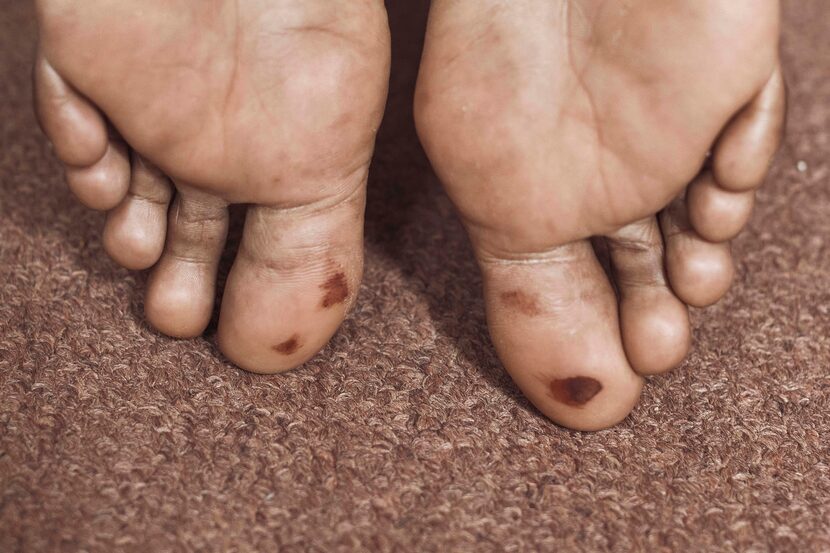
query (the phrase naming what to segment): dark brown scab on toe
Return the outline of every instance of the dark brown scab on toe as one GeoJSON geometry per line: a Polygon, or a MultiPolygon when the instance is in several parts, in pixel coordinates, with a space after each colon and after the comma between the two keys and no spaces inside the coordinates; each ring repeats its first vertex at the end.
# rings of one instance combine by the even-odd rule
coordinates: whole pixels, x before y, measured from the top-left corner
{"type": "Polygon", "coordinates": [[[551,382],[550,387],[551,394],[556,401],[574,407],[582,407],[595,397],[603,388],[602,384],[598,381],[592,378],[586,377],[574,377],[563,379],[556,379],[551,382]]]}
{"type": "Polygon", "coordinates": [[[501,301],[510,308],[523,314],[529,316],[537,316],[541,314],[541,309],[536,298],[522,290],[514,290],[512,291],[501,293],[501,301]]]}
{"type": "Polygon", "coordinates": [[[326,293],[322,301],[321,306],[327,309],[344,302],[349,297],[349,287],[344,273],[338,272],[327,280],[321,287],[326,293]]]}
{"type": "Polygon", "coordinates": [[[290,355],[297,352],[301,346],[299,335],[296,334],[289,339],[273,347],[274,350],[284,355],[290,355]]]}

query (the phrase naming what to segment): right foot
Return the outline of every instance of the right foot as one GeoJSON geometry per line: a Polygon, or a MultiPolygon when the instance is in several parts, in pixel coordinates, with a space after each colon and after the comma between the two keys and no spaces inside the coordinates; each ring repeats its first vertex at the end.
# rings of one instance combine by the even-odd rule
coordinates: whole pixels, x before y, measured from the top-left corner
{"type": "Polygon", "coordinates": [[[755,192],[780,141],[784,117],[784,88],[777,57],[779,10],[777,0],[514,0],[433,0],[416,101],[418,130],[431,161],[464,220],[483,273],[489,327],[497,353],[520,388],[541,411],[564,426],[587,430],[608,427],[625,417],[639,398],[643,376],[666,371],[681,362],[691,344],[687,305],[706,306],[725,294],[734,273],[728,242],[748,220],[755,192]],[[588,239],[605,236],[613,267],[613,282],[607,278],[588,239]],[[712,170],[700,169],[712,148],[712,170]],[[692,181],[686,195],[666,207],[692,181]]]}
{"type": "Polygon", "coordinates": [[[390,46],[383,0],[266,0],[247,2],[232,0],[125,0],[118,2],[59,0],[36,0],[41,39],[35,69],[36,107],[41,124],[66,168],[66,178],[73,192],[89,207],[109,211],[103,243],[112,257],[129,269],[153,268],[145,303],[147,320],[161,332],[181,338],[202,334],[212,314],[218,262],[225,242],[229,203],[249,203],[242,242],[225,289],[218,330],[218,342],[225,355],[241,367],[258,372],[277,372],[295,367],[314,355],[333,335],[354,300],[362,272],[362,227],[367,173],[386,97],[390,46]]]}

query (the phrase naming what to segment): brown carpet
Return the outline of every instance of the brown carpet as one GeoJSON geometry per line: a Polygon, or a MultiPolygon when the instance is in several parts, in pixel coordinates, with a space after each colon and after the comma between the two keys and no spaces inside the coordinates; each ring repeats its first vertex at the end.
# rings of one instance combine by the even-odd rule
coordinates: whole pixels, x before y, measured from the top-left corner
{"type": "Polygon", "coordinates": [[[325,351],[301,369],[281,377],[251,376],[226,364],[208,338],[179,342],[152,333],[142,321],[142,291],[146,276],[121,270],[106,258],[99,237],[103,218],[73,202],[30,113],[28,70],[35,31],[29,1],[0,0],[0,495],[0,551],[488,551],[575,550],[598,551],[829,551],[830,547],[830,37],[830,4],[824,0],[788,0],[784,52],[792,95],[790,133],[748,231],[734,245],[740,271],[734,291],[717,307],[694,314],[696,350],[677,372],[651,381],[635,413],[618,428],[593,435],[566,431],[543,419],[517,392],[493,355],[484,324],[479,278],[465,238],[414,137],[410,106],[426,3],[398,0],[392,8],[396,65],[389,108],[372,177],[365,280],[357,309],[325,351]]]}

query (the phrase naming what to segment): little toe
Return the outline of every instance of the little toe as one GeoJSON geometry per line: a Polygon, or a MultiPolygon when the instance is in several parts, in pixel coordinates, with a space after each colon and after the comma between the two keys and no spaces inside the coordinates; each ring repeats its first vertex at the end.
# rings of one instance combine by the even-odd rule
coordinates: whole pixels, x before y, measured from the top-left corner
{"type": "Polygon", "coordinates": [[[686,194],[689,222],[701,237],[710,242],[725,242],[732,239],[738,235],[748,222],[751,216],[755,201],[755,194],[754,190],[734,192],[720,187],[715,180],[713,174],[708,171],[703,171],[688,188],[686,194]]]}
{"type": "Polygon", "coordinates": [[[660,213],[660,223],[663,234],[666,251],[666,270],[671,288],[677,297],[687,304],[696,307],[704,307],[714,304],[725,295],[731,285],[735,273],[735,269],[729,242],[710,242],[702,238],[692,227],[689,221],[687,209],[683,199],[679,198],[660,213]]]}
{"type": "Polygon", "coordinates": [[[722,134],[714,150],[713,165],[714,176],[719,186],[731,191],[745,191],[754,189],[761,185],[768,171],[771,162],[782,141],[786,120],[786,86],[780,64],[759,94],[731,121],[722,134]]]}
{"type": "Polygon", "coordinates": [[[249,371],[260,373],[276,373],[295,368],[315,355],[331,339],[354,301],[362,275],[363,257],[363,218],[366,190],[362,188],[348,196],[307,206],[285,209],[257,206],[248,208],[242,241],[225,288],[217,338],[220,349],[235,364],[249,371]]]}
{"type": "Polygon", "coordinates": [[[656,218],[650,217],[629,225],[607,237],[615,279],[620,296],[620,323],[623,343],[628,360],[634,370],[643,375],[651,375],[665,372],[679,365],[688,352],[691,344],[691,333],[687,307],[678,299],[670,288],[666,279],[663,240],[656,218]]]}
{"type": "Polygon", "coordinates": [[[128,150],[124,142],[109,139],[106,121],[99,111],[67,83],[62,78],[43,56],[39,56],[34,67],[35,108],[41,127],[53,145],[58,158],[64,163],[66,181],[72,191],[84,205],[96,210],[109,210],[119,204],[129,188],[130,170],[128,150]]]}
{"type": "Polygon", "coordinates": [[[132,161],[131,182],[128,194],[118,206],[109,212],[103,234],[104,247],[113,260],[126,268],[133,270],[147,269],[155,264],[160,258],[164,248],[166,235],[168,207],[172,196],[172,185],[162,172],[133,151],[132,161]]]}
{"type": "Polygon", "coordinates": [[[56,155],[64,164],[75,167],[90,167],[103,158],[108,148],[108,134],[106,121],[98,109],[69,85],[42,55],[38,55],[33,70],[35,112],[41,127],[53,145],[56,155]]]}
{"type": "Polygon", "coordinates": [[[626,417],[638,400],[644,381],[630,368],[621,340],[616,296],[589,242],[581,241],[557,248],[545,254],[517,260],[490,259],[479,255],[483,272],[488,323],[495,348],[505,367],[519,387],[540,411],[561,425],[578,430],[598,430],[612,426],[626,417]]]}
{"type": "Polygon", "coordinates": [[[166,244],[161,258],[150,276],[145,303],[145,313],[150,324],[163,333],[177,338],[190,338],[202,334],[210,321],[214,302],[218,265],[224,246],[228,228],[228,216],[227,205],[223,200],[188,187],[178,186],[179,192],[174,201],[168,217],[166,244]]]}

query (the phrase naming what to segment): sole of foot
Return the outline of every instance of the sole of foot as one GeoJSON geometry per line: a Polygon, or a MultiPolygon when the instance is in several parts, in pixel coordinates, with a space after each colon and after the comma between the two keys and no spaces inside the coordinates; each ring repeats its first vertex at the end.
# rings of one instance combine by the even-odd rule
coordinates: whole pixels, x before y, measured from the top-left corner
{"type": "Polygon", "coordinates": [[[388,87],[390,47],[385,8],[380,0],[288,2],[182,1],[145,0],[110,3],[37,0],[40,46],[34,69],[35,104],[39,120],[65,170],[68,186],[85,205],[108,213],[102,241],[113,259],[130,270],[151,269],[145,303],[147,321],[162,333],[182,339],[202,335],[213,313],[218,265],[228,230],[228,205],[248,204],[243,238],[224,291],[217,338],[220,349],[235,364],[252,372],[273,373],[295,368],[316,354],[332,337],[355,300],[362,273],[362,245],[366,179],[388,87]]]}
{"type": "Polygon", "coordinates": [[[540,411],[561,425],[582,431],[608,428],[623,420],[637,403],[646,376],[664,373],[682,362],[692,342],[687,306],[704,307],[717,301],[727,292],[735,272],[729,244],[751,217],[755,189],[761,184],[781,140],[785,118],[785,89],[778,59],[779,9],[777,0],[745,1],[643,0],[624,4],[601,0],[561,1],[433,0],[416,98],[416,123],[427,154],[464,221],[482,270],[488,323],[496,351],[515,382],[540,411]],[[604,242],[610,258],[610,273],[601,266],[591,240],[604,242]]]}

